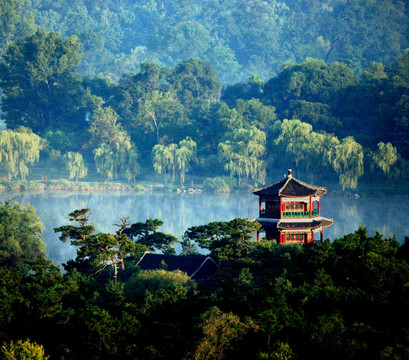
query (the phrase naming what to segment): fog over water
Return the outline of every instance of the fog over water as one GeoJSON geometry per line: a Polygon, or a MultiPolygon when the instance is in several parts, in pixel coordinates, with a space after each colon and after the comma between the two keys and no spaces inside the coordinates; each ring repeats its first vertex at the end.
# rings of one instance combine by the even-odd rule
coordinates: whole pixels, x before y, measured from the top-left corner
{"type": "MultiPolygon", "coordinates": [[[[43,238],[47,245],[47,251],[49,256],[57,265],[75,257],[76,249],[67,243],[62,243],[52,229],[59,226],[68,224],[68,213],[74,210],[87,207],[91,209],[90,223],[96,226],[97,231],[114,233],[117,229],[114,225],[122,217],[129,216],[132,222],[145,221],[148,217],[162,219],[164,223],[160,230],[175,235],[180,239],[187,228],[196,225],[206,224],[212,221],[226,221],[238,217],[254,219],[258,216],[258,197],[250,193],[236,193],[228,194],[208,193],[182,194],[163,192],[147,192],[130,193],[109,192],[101,193],[65,193],[61,192],[51,193],[1,193],[0,197],[2,201],[11,197],[20,203],[29,203],[37,209],[37,214],[44,223],[44,229],[43,238]]],[[[355,231],[362,223],[367,227],[369,236],[374,234],[377,229],[386,236],[396,235],[399,242],[403,242],[405,235],[409,235],[407,227],[409,212],[409,196],[380,196],[362,197],[357,199],[338,196],[333,196],[326,194],[321,198],[321,216],[334,219],[334,225],[324,230],[324,238],[333,240],[345,234],[355,231]]]]}

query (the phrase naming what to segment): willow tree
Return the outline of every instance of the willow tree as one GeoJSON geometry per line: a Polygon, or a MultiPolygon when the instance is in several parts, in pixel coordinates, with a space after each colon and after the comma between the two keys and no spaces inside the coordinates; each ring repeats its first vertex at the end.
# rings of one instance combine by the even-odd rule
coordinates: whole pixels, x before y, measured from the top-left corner
{"type": "Polygon", "coordinates": [[[138,161],[138,155],[137,150],[133,147],[131,143],[124,144],[123,148],[116,149],[112,144],[103,143],[98,148],[94,150],[94,158],[97,170],[108,181],[112,180],[120,176],[124,176],[129,181],[133,179],[135,180],[135,176],[139,173],[140,169],[138,161]]]}
{"type": "Polygon", "coordinates": [[[81,154],[77,152],[68,152],[64,157],[65,162],[68,170],[69,170],[70,174],[69,178],[71,179],[75,178],[77,183],[78,182],[78,178],[83,178],[87,175],[88,169],[85,164],[83,158],[81,154]]]}
{"type": "Polygon", "coordinates": [[[384,173],[389,174],[391,168],[394,163],[398,160],[397,149],[390,143],[386,143],[380,142],[377,146],[377,151],[373,153],[372,159],[373,163],[371,169],[375,165],[379,167],[384,173]]]}
{"type": "Polygon", "coordinates": [[[332,166],[335,171],[340,174],[339,177],[339,182],[343,189],[347,188],[354,189],[357,187],[358,182],[358,178],[362,176],[364,172],[364,168],[363,163],[364,155],[362,146],[356,142],[354,138],[350,136],[343,139],[330,150],[329,157],[332,166]]]}
{"type": "Polygon", "coordinates": [[[172,174],[172,182],[174,182],[177,174],[179,177],[180,183],[183,188],[184,184],[185,176],[185,171],[187,167],[197,161],[197,143],[188,137],[186,139],[182,140],[177,144],[173,143],[165,146],[160,144],[154,146],[152,150],[152,156],[154,169],[159,174],[164,174],[166,179],[172,174]]]}
{"type": "Polygon", "coordinates": [[[264,159],[266,152],[266,136],[264,132],[253,126],[246,129],[236,129],[230,134],[226,136],[225,141],[220,143],[218,146],[218,152],[219,160],[225,164],[224,166],[225,170],[229,171],[231,176],[238,176],[240,185],[242,185],[251,177],[257,186],[258,183],[264,184],[266,175],[266,167],[264,159]]]}
{"type": "Polygon", "coordinates": [[[118,121],[118,115],[112,108],[108,107],[107,108],[99,107],[94,112],[91,119],[91,123],[89,131],[91,135],[91,144],[96,147],[93,152],[97,171],[103,175],[107,180],[111,180],[119,175],[125,176],[129,182],[132,179],[138,174],[140,170],[138,162],[138,153],[135,146],[131,144],[130,137],[118,121]]]}
{"type": "Polygon", "coordinates": [[[293,163],[297,168],[301,168],[305,170],[312,170],[316,171],[329,165],[328,154],[329,149],[333,148],[334,142],[336,145],[339,141],[331,135],[323,133],[318,133],[313,131],[313,127],[309,124],[298,120],[285,120],[281,121],[276,121],[273,126],[271,133],[274,141],[270,142],[271,149],[271,153],[275,154],[275,158],[278,162],[288,166],[293,163]]]}
{"type": "Polygon", "coordinates": [[[37,135],[21,127],[19,131],[5,130],[0,132],[0,166],[7,170],[9,181],[14,178],[20,175],[22,180],[26,183],[26,178],[29,173],[29,168],[28,166],[38,162],[41,148],[42,150],[42,139],[37,135]]]}

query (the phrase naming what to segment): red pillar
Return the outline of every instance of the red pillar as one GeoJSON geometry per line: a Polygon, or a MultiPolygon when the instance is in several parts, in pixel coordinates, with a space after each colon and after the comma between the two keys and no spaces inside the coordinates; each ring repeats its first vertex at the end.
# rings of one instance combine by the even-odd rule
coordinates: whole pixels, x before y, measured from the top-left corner
{"type": "Polygon", "coordinates": [[[312,216],[312,198],[310,195],[309,200],[309,205],[310,219],[312,216]]]}
{"type": "Polygon", "coordinates": [[[322,244],[323,240],[323,228],[321,228],[320,235],[320,241],[322,244]]]}
{"type": "Polygon", "coordinates": [[[282,197],[280,195],[279,199],[280,203],[280,219],[283,218],[283,214],[282,203],[283,205],[282,201],[282,197]]]}
{"type": "Polygon", "coordinates": [[[260,204],[262,204],[261,199],[260,197],[259,200],[259,217],[261,217],[261,215],[262,205],[260,204]]]}
{"type": "Polygon", "coordinates": [[[261,241],[260,240],[260,235],[258,230],[257,232],[257,242],[261,241]]]}
{"type": "Polygon", "coordinates": [[[310,232],[312,232],[311,237],[311,241],[313,245],[315,240],[315,235],[313,230],[310,232]]]}

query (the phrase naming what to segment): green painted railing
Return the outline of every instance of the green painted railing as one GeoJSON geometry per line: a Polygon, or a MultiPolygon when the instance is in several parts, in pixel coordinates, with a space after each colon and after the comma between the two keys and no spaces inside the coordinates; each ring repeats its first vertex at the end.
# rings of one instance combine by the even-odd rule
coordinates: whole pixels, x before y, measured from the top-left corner
{"type": "MultiPolygon", "coordinates": [[[[287,212],[283,212],[283,218],[309,218],[310,216],[310,212],[308,211],[299,212],[285,211],[287,212]]],[[[311,215],[312,217],[320,215],[319,214],[319,209],[314,209],[316,210],[313,210],[311,215]]]]}

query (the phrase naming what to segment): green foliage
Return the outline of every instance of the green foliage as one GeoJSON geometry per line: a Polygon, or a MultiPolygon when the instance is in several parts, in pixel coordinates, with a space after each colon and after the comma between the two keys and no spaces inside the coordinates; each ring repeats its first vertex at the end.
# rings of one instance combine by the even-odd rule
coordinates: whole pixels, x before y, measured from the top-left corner
{"type": "Polygon", "coordinates": [[[80,60],[80,40],[75,36],[64,39],[57,33],[51,33],[37,32],[36,34],[14,41],[8,48],[3,57],[3,61],[0,67],[0,84],[4,92],[3,109],[7,126],[12,129],[22,125],[30,127],[35,133],[41,133],[47,128],[55,129],[62,128],[78,129],[85,126],[85,117],[80,110],[86,107],[80,85],[80,76],[74,71],[80,60]]]}
{"type": "Polygon", "coordinates": [[[157,231],[159,227],[163,225],[163,221],[156,219],[147,219],[146,222],[139,222],[131,224],[123,229],[123,234],[129,237],[138,244],[143,246],[151,251],[159,251],[165,254],[175,254],[175,249],[171,246],[179,240],[175,236],[157,231]]]}
{"type": "Polygon", "coordinates": [[[377,147],[377,151],[373,155],[373,161],[383,172],[388,174],[390,171],[391,166],[396,162],[398,158],[397,153],[397,149],[390,143],[384,144],[386,143],[380,142],[377,147]]]}
{"type": "Polygon", "coordinates": [[[174,69],[169,81],[172,86],[176,91],[181,102],[184,106],[191,104],[195,100],[200,99],[211,100],[215,100],[219,98],[221,87],[216,71],[213,67],[210,62],[206,62],[198,59],[191,59],[191,60],[180,62],[174,69]]]}
{"type": "Polygon", "coordinates": [[[189,359],[226,359],[225,352],[234,352],[235,348],[234,343],[239,341],[246,333],[256,328],[251,321],[241,321],[239,317],[231,312],[226,314],[217,307],[212,307],[201,316],[198,326],[201,333],[201,337],[196,348],[189,359]]]}
{"type": "Polygon", "coordinates": [[[70,266],[75,266],[80,268],[84,265],[90,269],[87,271],[95,275],[105,270],[108,266],[112,266],[113,270],[113,277],[116,282],[118,275],[118,266],[120,265],[122,271],[125,271],[125,258],[132,255],[139,255],[141,250],[126,234],[127,227],[130,225],[127,218],[122,218],[120,224],[116,224],[120,228],[116,234],[100,233],[94,234],[95,230],[94,226],[88,223],[90,209],[82,209],[73,211],[69,215],[69,220],[74,221],[77,225],[66,225],[54,229],[55,232],[61,232],[60,240],[64,242],[69,238],[71,241],[71,245],[77,246],[77,264],[71,262],[70,266]]]}
{"type": "Polygon", "coordinates": [[[170,123],[175,122],[179,122],[182,120],[183,112],[183,107],[172,91],[162,92],[156,90],[146,93],[138,100],[138,115],[142,122],[144,127],[150,131],[155,132],[157,143],[159,143],[161,138],[161,130],[170,123]]]}
{"type": "MultiPolygon", "coordinates": [[[[79,248],[79,257],[86,256],[88,266],[67,267],[65,274],[43,257],[27,262],[24,267],[10,267],[3,264],[0,268],[0,334],[2,359],[41,359],[52,358],[129,359],[145,358],[190,359],[230,359],[235,358],[258,359],[406,359],[408,352],[407,333],[409,288],[408,238],[402,246],[393,238],[385,238],[379,233],[369,236],[364,226],[332,242],[326,241],[313,247],[300,245],[283,246],[267,240],[254,241],[253,235],[260,227],[259,223],[239,218],[228,222],[214,222],[188,229],[184,238],[209,250],[221,267],[211,278],[197,283],[180,271],[167,271],[165,263],[155,270],[140,270],[132,267],[144,243],[153,245],[156,240],[152,236],[163,223],[159,220],[149,220],[144,223],[129,224],[128,218],[119,219],[117,234],[95,233],[89,222],[89,209],[80,209],[69,214],[69,219],[76,224],[57,228],[63,241],[69,240],[79,248]],[[89,275],[105,266],[114,270],[115,262],[121,269],[122,260],[128,267],[126,275],[116,281],[102,270],[97,280],[89,275]],[[126,234],[132,237],[133,246],[126,234]]],[[[26,243],[30,233],[37,225],[26,219],[18,223],[9,217],[3,221],[0,213],[1,224],[6,223],[12,232],[19,232],[26,243]]],[[[18,206],[8,203],[0,209],[11,214],[18,206]]]]}
{"type": "Polygon", "coordinates": [[[25,341],[19,340],[16,342],[11,341],[7,344],[3,344],[1,348],[2,359],[7,360],[45,360],[49,359],[49,356],[46,356],[43,346],[31,341],[27,338],[25,341]]]}
{"type": "Polygon", "coordinates": [[[34,18],[31,13],[26,13],[27,4],[21,0],[2,0],[0,4],[0,54],[3,55],[5,51],[12,41],[19,37],[27,35],[35,30],[34,18]]]}
{"type": "Polygon", "coordinates": [[[329,155],[332,166],[336,172],[340,173],[340,183],[343,189],[347,188],[356,189],[358,182],[358,178],[363,175],[363,151],[362,146],[355,141],[353,137],[348,137],[344,139],[331,150],[329,155]]]}
{"type": "Polygon", "coordinates": [[[225,141],[220,143],[218,147],[218,152],[220,160],[224,163],[225,170],[229,171],[231,176],[237,175],[239,179],[239,184],[242,185],[246,183],[249,178],[252,178],[256,186],[260,183],[264,185],[266,173],[266,167],[264,159],[266,151],[266,137],[265,133],[254,126],[252,126],[247,129],[236,129],[229,135],[227,135],[225,141]]]}
{"type": "Polygon", "coordinates": [[[135,177],[140,171],[138,160],[138,153],[136,147],[130,142],[130,138],[126,131],[124,131],[121,125],[117,122],[118,116],[112,108],[109,107],[105,108],[99,107],[94,110],[89,131],[91,135],[91,144],[96,147],[93,152],[97,171],[103,175],[105,179],[109,181],[121,175],[125,177],[129,182],[132,178],[135,182],[135,177]]]}
{"type": "Polygon", "coordinates": [[[183,236],[183,239],[197,242],[200,246],[202,248],[210,250],[212,255],[216,257],[219,261],[227,261],[243,257],[251,252],[252,247],[251,242],[253,235],[256,231],[261,229],[261,225],[257,222],[246,219],[238,218],[227,222],[212,222],[206,225],[194,226],[188,229],[183,236]]]}
{"type": "Polygon", "coordinates": [[[0,164],[8,173],[9,181],[19,175],[21,176],[22,181],[26,182],[26,178],[29,173],[29,169],[28,166],[36,163],[39,159],[40,151],[43,145],[42,140],[39,136],[31,132],[25,128],[20,128],[18,131],[6,130],[0,132],[0,164]]]}
{"type": "Polygon", "coordinates": [[[156,270],[142,270],[137,272],[131,276],[126,285],[126,294],[132,298],[141,298],[152,302],[154,297],[156,302],[170,301],[172,303],[176,302],[185,297],[188,291],[195,288],[196,286],[195,282],[185,273],[184,273],[179,270],[169,271],[162,269],[156,270]]]}
{"type": "Polygon", "coordinates": [[[182,140],[177,144],[172,143],[166,146],[164,145],[155,145],[152,150],[153,165],[155,170],[158,174],[165,174],[165,177],[172,173],[172,182],[174,182],[176,174],[178,174],[181,186],[184,187],[185,171],[188,167],[188,166],[197,162],[197,145],[191,138],[187,138],[182,140]]]}
{"type": "Polygon", "coordinates": [[[346,188],[355,189],[358,183],[358,178],[362,176],[364,171],[364,158],[363,149],[361,145],[355,141],[353,137],[348,137],[339,141],[337,137],[327,134],[314,132],[310,124],[304,123],[299,120],[283,120],[282,122],[278,121],[272,127],[272,136],[275,137],[273,150],[279,154],[286,154],[275,161],[281,164],[287,163],[292,163],[296,166],[306,170],[313,170],[318,171],[319,168],[332,168],[335,172],[339,173],[339,181],[344,190],[346,188]]]}
{"type": "Polygon", "coordinates": [[[339,63],[334,63],[330,65],[321,60],[307,58],[302,64],[285,64],[277,77],[269,80],[264,87],[264,101],[277,107],[281,111],[288,107],[290,100],[302,100],[314,103],[322,103],[329,104],[333,94],[358,82],[358,78],[353,73],[345,64],[339,63]]]}
{"type": "Polygon", "coordinates": [[[70,173],[70,179],[71,179],[75,178],[77,183],[79,178],[83,178],[86,177],[88,170],[84,162],[82,155],[79,153],[68,152],[64,157],[66,164],[67,167],[70,173]]]}
{"type": "Polygon", "coordinates": [[[89,129],[91,137],[91,144],[97,147],[102,144],[110,144],[117,152],[123,147],[128,148],[130,147],[129,140],[130,142],[129,135],[123,130],[121,125],[118,121],[118,116],[114,110],[110,107],[105,108],[103,107],[98,107],[93,112],[89,129]]]}
{"type": "Polygon", "coordinates": [[[0,202],[0,266],[11,268],[27,264],[34,261],[40,256],[46,257],[45,244],[42,239],[43,226],[40,219],[36,214],[36,210],[27,203],[24,207],[10,200],[8,200],[3,203],[0,202]]]}
{"type": "MultiPolygon", "coordinates": [[[[194,58],[212,62],[224,84],[228,84],[258,74],[265,79],[279,72],[282,63],[290,59],[298,62],[312,56],[329,62],[338,61],[346,62],[359,73],[373,61],[386,63],[404,51],[407,45],[408,18],[405,3],[390,0],[374,1],[360,0],[348,5],[341,1],[334,1],[323,5],[317,1],[293,1],[253,2],[224,0],[219,2],[191,0],[182,4],[173,1],[121,2],[107,1],[103,8],[93,1],[82,2],[75,0],[67,7],[58,2],[36,0],[27,4],[26,9],[33,12],[38,26],[49,31],[60,32],[65,37],[75,34],[81,40],[84,56],[80,65],[81,73],[91,76],[102,73],[116,79],[126,72],[138,70],[139,64],[148,61],[173,66],[182,61],[194,58]]],[[[22,9],[13,7],[13,11],[6,12],[9,18],[4,32],[22,27],[22,9]]],[[[11,31],[9,37],[13,38],[22,32],[11,31]]]]}

